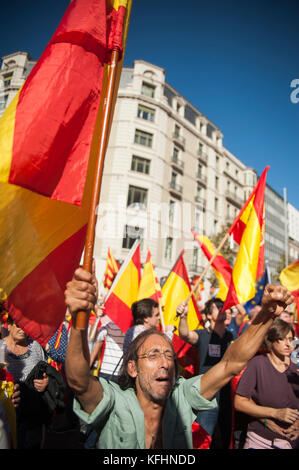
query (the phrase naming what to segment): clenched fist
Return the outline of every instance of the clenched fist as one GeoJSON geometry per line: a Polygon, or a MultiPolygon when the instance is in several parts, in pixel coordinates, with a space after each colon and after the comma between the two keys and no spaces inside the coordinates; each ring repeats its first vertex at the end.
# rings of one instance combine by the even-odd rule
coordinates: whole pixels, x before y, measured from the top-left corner
{"type": "Polygon", "coordinates": [[[72,280],[67,284],[65,294],[65,302],[71,315],[73,315],[80,311],[88,311],[94,308],[97,301],[98,291],[98,287],[96,278],[94,272],[90,273],[82,268],[78,268],[75,272],[72,280]]]}
{"type": "Polygon", "coordinates": [[[279,316],[286,308],[289,305],[294,302],[294,298],[290,292],[284,287],[280,285],[268,284],[265,288],[262,300],[262,310],[268,313],[272,316],[279,316]]]}

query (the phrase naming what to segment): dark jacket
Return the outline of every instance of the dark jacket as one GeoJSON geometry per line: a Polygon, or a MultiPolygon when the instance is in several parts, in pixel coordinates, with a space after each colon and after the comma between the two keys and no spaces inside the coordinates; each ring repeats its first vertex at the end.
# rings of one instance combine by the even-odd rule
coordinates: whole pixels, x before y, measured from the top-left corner
{"type": "Polygon", "coordinates": [[[54,410],[59,411],[65,408],[66,383],[60,373],[50,365],[43,361],[39,361],[29,374],[24,382],[20,384],[21,399],[20,408],[18,411],[19,419],[32,424],[47,424],[51,422],[54,410]],[[36,379],[42,379],[44,371],[48,375],[49,381],[47,388],[44,392],[38,392],[34,387],[33,381],[36,379]]]}

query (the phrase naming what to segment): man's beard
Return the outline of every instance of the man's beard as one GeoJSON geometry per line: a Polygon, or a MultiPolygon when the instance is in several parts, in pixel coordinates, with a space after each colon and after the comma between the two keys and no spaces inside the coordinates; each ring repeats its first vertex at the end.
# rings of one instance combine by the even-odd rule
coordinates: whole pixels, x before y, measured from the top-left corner
{"type": "MultiPolygon", "coordinates": [[[[138,376],[138,380],[140,388],[146,397],[151,401],[157,404],[163,404],[170,395],[172,391],[173,387],[173,382],[170,387],[171,378],[168,374],[167,376],[169,380],[169,385],[168,390],[155,391],[153,386],[150,383],[149,379],[144,379],[142,374],[140,374],[140,370],[138,370],[139,375],[138,376]]],[[[152,379],[154,382],[157,376],[153,376],[152,379]]]]}

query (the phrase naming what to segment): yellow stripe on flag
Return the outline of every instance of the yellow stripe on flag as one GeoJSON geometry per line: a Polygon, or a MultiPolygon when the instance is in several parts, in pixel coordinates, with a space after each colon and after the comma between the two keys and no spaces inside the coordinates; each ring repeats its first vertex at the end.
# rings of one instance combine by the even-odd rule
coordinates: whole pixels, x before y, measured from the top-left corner
{"type": "MultiPolygon", "coordinates": [[[[179,318],[176,318],[176,309],[178,305],[188,297],[190,290],[188,286],[182,277],[173,272],[171,272],[168,278],[162,288],[162,292],[165,304],[163,314],[165,325],[175,325],[178,329],[179,323],[179,318]]],[[[188,325],[190,330],[196,329],[200,327],[200,323],[197,315],[194,308],[193,302],[191,297],[189,304],[188,321],[188,325]]]]}
{"type": "Polygon", "coordinates": [[[287,288],[291,292],[299,289],[299,260],[284,268],[281,272],[279,278],[282,285],[287,288]]]}
{"type": "Polygon", "coordinates": [[[132,304],[137,298],[139,286],[139,273],[137,268],[131,259],[125,271],[113,289],[113,293],[119,298],[130,308],[132,304]]]}
{"type": "Polygon", "coordinates": [[[261,236],[261,230],[258,218],[253,206],[250,203],[248,207],[251,205],[251,210],[249,218],[247,217],[246,227],[242,239],[235,263],[232,275],[235,288],[240,304],[255,296],[255,285],[260,248],[261,236]]]}
{"type": "Polygon", "coordinates": [[[14,127],[16,111],[17,106],[19,98],[20,90],[19,91],[7,108],[4,113],[0,120],[0,181],[4,182],[8,182],[10,171],[12,159],[12,150],[14,134],[14,127]]]}

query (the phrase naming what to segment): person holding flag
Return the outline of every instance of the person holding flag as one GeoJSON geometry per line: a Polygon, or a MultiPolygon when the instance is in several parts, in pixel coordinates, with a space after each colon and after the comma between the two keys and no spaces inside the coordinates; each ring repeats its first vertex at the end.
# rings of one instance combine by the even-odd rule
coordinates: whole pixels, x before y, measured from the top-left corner
{"type": "Polygon", "coordinates": [[[264,337],[274,320],[294,299],[284,286],[268,285],[264,293],[261,311],[246,332],[230,345],[223,357],[218,363],[204,374],[187,379],[180,377],[177,360],[171,342],[163,333],[149,329],[143,332],[131,343],[124,358],[121,373],[117,384],[101,378],[99,380],[90,374],[88,345],[86,329],[76,328],[76,315],[83,310],[87,313],[93,308],[97,300],[97,282],[94,274],[82,268],[75,270],[73,278],[67,285],[65,293],[66,306],[73,319],[66,357],[66,374],[69,385],[75,393],[74,411],[84,421],[101,430],[97,447],[103,449],[143,449],[147,448],[188,449],[192,448],[192,424],[196,416],[195,411],[210,409],[216,406],[215,394],[243,369],[259,349],[264,337]]]}
{"type": "MultiPolygon", "coordinates": [[[[123,348],[125,354],[131,342],[143,331],[148,328],[158,329],[160,325],[160,319],[159,304],[153,299],[149,298],[145,298],[138,301],[134,302],[131,308],[134,321],[134,326],[128,329],[124,339],[123,348]]],[[[172,325],[166,325],[165,332],[171,341],[175,327],[172,325]]]]}
{"type": "MultiPolygon", "coordinates": [[[[205,311],[210,324],[209,328],[190,330],[189,328],[187,318],[189,308],[187,302],[183,302],[177,307],[177,312],[180,317],[179,330],[179,334],[181,339],[197,348],[199,357],[199,374],[203,374],[209,370],[215,365],[220,362],[229,346],[234,339],[232,332],[227,330],[225,322],[227,318],[226,311],[223,311],[223,300],[216,298],[212,298],[205,304],[205,311]]],[[[213,436],[217,423],[219,428],[222,448],[228,448],[230,437],[231,424],[230,420],[231,414],[230,383],[216,394],[217,403],[217,407],[211,410],[204,411],[200,411],[197,416],[196,420],[212,438],[212,444],[214,444],[213,436]]]]}

